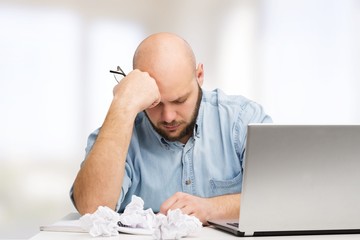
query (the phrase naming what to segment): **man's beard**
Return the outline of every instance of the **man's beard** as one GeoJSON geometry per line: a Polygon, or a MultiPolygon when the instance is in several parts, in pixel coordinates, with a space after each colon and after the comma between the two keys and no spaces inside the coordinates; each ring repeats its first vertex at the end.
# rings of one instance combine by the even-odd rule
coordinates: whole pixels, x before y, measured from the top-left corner
{"type": "MultiPolygon", "coordinates": [[[[199,91],[197,100],[195,108],[192,115],[190,123],[186,125],[186,127],[176,136],[172,136],[168,135],[166,131],[156,126],[155,125],[150,119],[145,111],[144,112],[149,121],[154,129],[158,134],[164,138],[169,141],[178,141],[182,139],[184,137],[192,134],[193,133],[197,118],[201,102],[202,96],[202,90],[199,85],[198,87],[199,91]]],[[[174,126],[185,123],[184,121],[176,122],[178,121],[173,121],[169,123],[165,122],[161,122],[158,124],[165,126],[174,126]]]]}

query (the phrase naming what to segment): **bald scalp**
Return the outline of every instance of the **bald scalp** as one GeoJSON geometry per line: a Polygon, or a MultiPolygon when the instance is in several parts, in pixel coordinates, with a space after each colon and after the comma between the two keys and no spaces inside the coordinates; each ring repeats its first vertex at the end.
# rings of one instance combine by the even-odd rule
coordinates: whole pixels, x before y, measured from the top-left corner
{"type": "Polygon", "coordinates": [[[196,68],[196,61],[195,56],[192,50],[190,45],[183,39],[175,34],[167,33],[158,33],[151,35],[142,41],[136,50],[133,59],[133,69],[137,69],[148,72],[155,71],[163,71],[171,69],[176,67],[187,68],[195,72],[196,68]]]}

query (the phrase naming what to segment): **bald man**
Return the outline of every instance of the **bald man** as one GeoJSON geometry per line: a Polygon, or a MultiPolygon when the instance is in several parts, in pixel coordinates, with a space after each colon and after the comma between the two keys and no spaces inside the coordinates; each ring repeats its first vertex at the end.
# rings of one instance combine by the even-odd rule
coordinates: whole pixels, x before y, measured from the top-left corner
{"type": "Polygon", "coordinates": [[[166,214],[169,209],[180,209],[183,213],[196,216],[205,225],[209,219],[235,218],[239,216],[241,186],[243,173],[242,166],[247,127],[248,123],[271,122],[270,117],[265,114],[261,106],[241,96],[228,96],[218,89],[211,92],[201,90],[204,78],[204,69],[202,64],[197,65],[193,51],[187,42],[178,36],[170,33],[158,33],[150,36],[140,43],[133,57],[133,70],[114,87],[113,98],[103,125],[89,136],[85,159],[77,176],[70,194],[76,208],[82,214],[94,212],[98,206],[107,206],[121,213],[131,200],[132,195],[140,196],[145,201],[145,207],[166,214]]]}

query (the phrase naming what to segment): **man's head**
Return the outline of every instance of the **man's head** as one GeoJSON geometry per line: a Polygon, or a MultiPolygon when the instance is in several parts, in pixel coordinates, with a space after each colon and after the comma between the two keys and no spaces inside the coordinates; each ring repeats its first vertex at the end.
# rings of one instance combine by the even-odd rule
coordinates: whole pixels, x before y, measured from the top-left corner
{"type": "Polygon", "coordinates": [[[173,34],[167,33],[158,33],[150,36],[141,42],[134,55],[133,64],[133,68],[149,73],[155,80],[158,86],[161,97],[161,101],[156,107],[145,110],[146,114],[156,131],[161,135],[168,140],[186,142],[192,134],[198,112],[201,99],[201,86],[203,82],[204,73],[202,63],[196,67],[196,60],[193,51],[187,42],[181,38],[173,34]]]}

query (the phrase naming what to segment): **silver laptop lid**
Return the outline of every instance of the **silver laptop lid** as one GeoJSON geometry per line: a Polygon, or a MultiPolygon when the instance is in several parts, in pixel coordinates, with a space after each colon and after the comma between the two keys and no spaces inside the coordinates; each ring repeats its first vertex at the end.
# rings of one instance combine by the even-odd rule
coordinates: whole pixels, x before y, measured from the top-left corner
{"type": "Polygon", "coordinates": [[[360,229],[360,125],[287,125],[265,124],[253,124],[248,126],[248,133],[244,169],[244,178],[242,191],[239,230],[251,236],[253,232],[313,231],[342,230],[360,229]]]}

